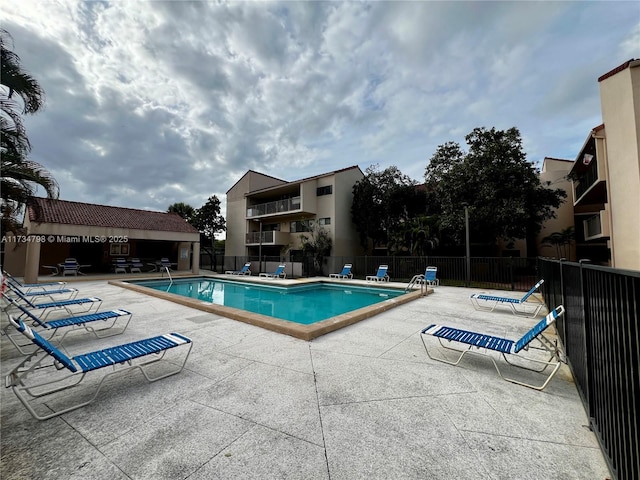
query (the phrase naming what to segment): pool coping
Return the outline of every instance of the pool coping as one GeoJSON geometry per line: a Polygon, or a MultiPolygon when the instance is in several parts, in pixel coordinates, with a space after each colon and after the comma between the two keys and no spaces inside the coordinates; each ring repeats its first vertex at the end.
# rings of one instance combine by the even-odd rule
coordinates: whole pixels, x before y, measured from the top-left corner
{"type": "MultiPolygon", "coordinates": [[[[353,324],[393,308],[433,293],[433,289],[427,288],[418,290],[365,307],[308,325],[299,324],[256,313],[203,301],[157,290],[142,286],[129,283],[123,280],[109,280],[109,284],[166,300],[199,310],[219,315],[307,341],[353,324]]],[[[283,286],[317,283],[346,284],[344,280],[332,281],[324,277],[316,277],[310,279],[290,280],[286,281],[268,280],[269,284],[283,286]]],[[[231,278],[218,275],[193,275],[194,278],[224,279],[255,284],[265,284],[264,279],[245,277],[237,277],[231,278]]],[[[369,286],[379,288],[401,289],[398,287],[392,287],[381,283],[371,284],[362,284],[353,282],[353,286],[369,286]]],[[[136,278],[135,281],[145,281],[145,278],[136,278]]],[[[156,277],[147,280],[158,280],[156,277]]],[[[190,277],[180,277],[181,279],[190,277]]]]}

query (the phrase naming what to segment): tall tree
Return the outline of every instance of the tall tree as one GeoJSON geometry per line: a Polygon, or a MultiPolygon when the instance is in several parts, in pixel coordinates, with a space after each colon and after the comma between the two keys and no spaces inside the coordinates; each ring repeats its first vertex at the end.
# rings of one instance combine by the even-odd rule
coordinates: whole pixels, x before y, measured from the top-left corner
{"type": "Polygon", "coordinates": [[[394,166],[378,171],[378,165],[372,165],[365,170],[365,177],[353,186],[353,201],[351,211],[352,219],[359,234],[361,246],[368,251],[370,244],[374,247],[393,244],[397,243],[394,235],[405,227],[408,221],[416,215],[424,213],[424,192],[419,191],[416,187],[416,183],[394,166]]]}
{"type": "Polygon", "coordinates": [[[302,251],[305,256],[309,256],[313,258],[315,271],[317,275],[322,275],[322,270],[323,258],[330,255],[332,248],[332,240],[328,232],[316,222],[310,221],[312,222],[304,221],[307,223],[309,232],[300,234],[300,238],[302,247],[302,251]]]}
{"type": "Polygon", "coordinates": [[[555,247],[556,251],[556,258],[565,258],[571,261],[570,254],[570,247],[572,242],[574,241],[575,233],[574,227],[570,226],[558,232],[554,232],[548,236],[543,238],[541,245],[555,247]]]}
{"type": "Polygon", "coordinates": [[[11,37],[6,30],[0,28],[0,56],[1,60],[0,75],[0,126],[1,182],[0,207],[2,219],[2,227],[4,231],[14,231],[18,228],[17,217],[29,198],[36,193],[38,186],[41,186],[49,197],[56,198],[59,194],[58,184],[48,171],[41,165],[28,159],[31,147],[20,115],[36,113],[44,104],[44,92],[36,80],[23,70],[18,55],[8,48],[7,42],[11,37]]]}
{"type": "Polygon", "coordinates": [[[526,160],[519,131],[516,127],[505,130],[476,128],[464,138],[470,149],[465,153],[457,143],[449,142],[438,147],[425,170],[425,178],[428,188],[434,192],[439,203],[441,229],[448,233],[454,241],[461,243],[464,233],[464,205],[468,205],[470,214],[470,230],[474,243],[495,244],[498,238],[511,239],[526,238],[529,255],[535,251],[535,237],[546,219],[555,217],[555,210],[567,195],[562,189],[552,190],[541,184],[535,166],[526,160]]]}
{"type": "Polygon", "coordinates": [[[168,207],[167,213],[176,213],[188,222],[192,223],[196,212],[194,208],[190,205],[183,202],[176,202],[168,207]]]}
{"type": "Polygon", "coordinates": [[[212,195],[203,206],[196,210],[191,223],[200,231],[202,236],[210,243],[205,247],[205,243],[201,242],[204,250],[209,252],[214,271],[216,267],[215,250],[215,234],[226,230],[226,223],[224,218],[221,214],[220,201],[215,195],[212,195]]]}

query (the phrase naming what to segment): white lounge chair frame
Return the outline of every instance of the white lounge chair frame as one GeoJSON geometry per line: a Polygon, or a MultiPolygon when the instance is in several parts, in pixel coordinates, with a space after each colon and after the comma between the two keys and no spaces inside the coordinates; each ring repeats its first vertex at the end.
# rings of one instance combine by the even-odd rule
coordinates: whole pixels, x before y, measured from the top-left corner
{"type": "Polygon", "coordinates": [[[390,278],[387,273],[388,267],[388,265],[380,265],[376,274],[372,275],[366,276],[366,281],[374,281],[379,282],[386,281],[390,281],[390,278]]]}
{"type": "Polygon", "coordinates": [[[330,278],[343,279],[352,279],[353,277],[353,273],[351,272],[352,266],[352,264],[345,264],[341,272],[339,273],[333,273],[329,275],[330,278]]]}
{"type": "Polygon", "coordinates": [[[122,373],[138,368],[150,383],[181,372],[187,361],[193,344],[190,339],[178,333],[167,334],[79,355],[70,358],[22,322],[9,317],[10,323],[40,348],[9,372],[5,380],[6,386],[11,387],[16,396],[34,418],[44,420],[81,408],[91,403],[96,399],[107,379],[113,375],[122,373]],[[55,402],[46,402],[49,411],[45,414],[39,414],[34,407],[42,405],[42,398],[47,398],[59,392],[67,391],[82,385],[83,380],[97,372],[105,373],[97,382],[92,382],[90,387],[96,388],[89,399],[58,409],[54,408],[55,402]],[[168,372],[155,376],[149,374],[147,367],[158,362],[174,367],[168,372]],[[168,351],[181,346],[188,346],[183,360],[165,358],[168,351]]]}
{"type": "Polygon", "coordinates": [[[131,273],[137,272],[138,273],[142,273],[142,270],[141,270],[144,265],[140,260],[139,258],[132,258],[130,264],[129,268],[131,273]]]}
{"type": "Polygon", "coordinates": [[[493,311],[499,305],[508,305],[514,314],[520,316],[534,317],[538,315],[544,304],[540,299],[532,295],[544,282],[543,278],[538,282],[520,299],[509,297],[505,297],[483,293],[478,293],[470,295],[470,300],[476,310],[493,311]],[[534,302],[528,302],[529,297],[536,301],[534,302]],[[533,307],[531,311],[527,311],[529,306],[533,307]],[[517,309],[516,306],[521,306],[522,310],[517,309]]]}
{"type": "MultiPolygon", "coordinates": [[[[61,347],[67,334],[83,330],[92,333],[98,338],[103,338],[121,334],[127,329],[132,316],[131,312],[121,309],[106,311],[99,311],[92,313],[61,318],[45,321],[29,310],[7,298],[12,305],[22,312],[19,319],[30,323],[30,327],[36,330],[46,341],[51,341],[61,329],[66,331],[55,342],[61,347]],[[120,324],[120,328],[115,328],[116,324],[120,324]]],[[[33,341],[24,342],[24,336],[20,334],[15,334],[13,326],[9,323],[2,331],[21,354],[27,355],[33,352],[33,341]]]]}
{"type": "Polygon", "coordinates": [[[127,272],[127,268],[131,266],[130,265],[124,258],[116,258],[113,263],[114,273],[119,274],[117,273],[122,273],[126,274],[127,272]]]}
{"type": "Polygon", "coordinates": [[[552,341],[542,333],[564,313],[564,307],[560,305],[534,326],[517,341],[441,325],[431,325],[421,331],[421,338],[427,355],[434,360],[457,366],[466,354],[487,356],[492,362],[500,377],[506,381],[538,390],[543,390],[555,375],[565,361],[564,356],[557,345],[557,341],[552,341]],[[541,385],[535,385],[504,376],[490,351],[498,352],[509,365],[539,373],[543,373],[547,368],[552,367],[552,371],[541,385]],[[442,356],[438,357],[430,353],[425,340],[426,336],[433,336],[437,338],[442,348],[459,353],[458,359],[452,361],[442,356]],[[549,360],[543,360],[523,355],[521,352],[528,352],[530,348],[540,350],[549,354],[549,360]],[[538,365],[538,369],[512,362],[516,358],[538,365]],[[467,350],[462,350],[448,346],[452,342],[467,346],[467,350]],[[538,345],[530,345],[535,339],[538,345]],[[446,346],[443,340],[447,342],[446,346]]]}
{"type": "Polygon", "coordinates": [[[68,258],[62,265],[62,276],[71,275],[77,276],[80,268],[79,264],[77,260],[68,258]]]}
{"type": "Polygon", "coordinates": [[[8,281],[6,291],[13,293],[17,296],[19,292],[24,298],[48,298],[52,301],[73,299],[77,297],[79,290],[75,288],[63,288],[48,290],[34,290],[26,291],[8,281]]]}
{"type": "Polygon", "coordinates": [[[286,273],[284,270],[286,266],[286,264],[280,264],[277,268],[273,273],[261,273],[260,272],[259,277],[273,278],[271,279],[278,278],[286,278],[286,273]]]}
{"type": "Polygon", "coordinates": [[[48,290],[52,288],[56,290],[63,289],[68,283],[63,281],[42,283],[30,284],[25,284],[19,281],[9,273],[3,270],[3,282],[6,278],[7,285],[11,284],[17,287],[22,291],[26,293],[29,293],[33,291],[44,291],[48,290]]]}
{"type": "MultiPolygon", "coordinates": [[[[102,299],[98,297],[77,298],[50,302],[39,303],[35,304],[19,292],[15,292],[20,300],[29,308],[32,309],[42,310],[40,316],[43,320],[47,318],[50,313],[57,311],[63,310],[67,312],[67,314],[72,315],[75,313],[87,313],[94,309],[97,310],[102,303],[102,299]],[[83,310],[74,310],[69,307],[83,307],[83,310]]],[[[8,301],[9,297],[4,294],[0,295],[0,296],[8,301]]],[[[13,299],[15,303],[17,303],[15,299],[13,299]]]]}
{"type": "Polygon", "coordinates": [[[225,271],[225,274],[236,275],[252,275],[252,273],[250,269],[251,263],[247,261],[242,268],[242,269],[235,271],[225,271]]]}

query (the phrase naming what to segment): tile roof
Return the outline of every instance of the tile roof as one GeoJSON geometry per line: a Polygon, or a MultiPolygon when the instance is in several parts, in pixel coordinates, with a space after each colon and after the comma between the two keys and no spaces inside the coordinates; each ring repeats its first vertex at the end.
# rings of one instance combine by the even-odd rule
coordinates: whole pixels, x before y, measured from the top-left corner
{"type": "Polygon", "coordinates": [[[637,59],[631,59],[619,66],[604,74],[598,78],[598,82],[600,82],[617,74],[618,73],[622,72],[634,63],[635,65],[633,66],[637,65],[636,60],[637,59]]]}
{"type": "Polygon", "coordinates": [[[567,162],[573,162],[576,160],[566,159],[559,158],[553,157],[546,157],[542,160],[551,160],[567,162]]]}
{"type": "Polygon", "coordinates": [[[134,209],[45,198],[33,197],[28,208],[28,213],[30,221],[38,223],[45,223],[92,226],[158,231],[164,231],[186,233],[198,233],[198,230],[175,213],[171,213],[134,209]]]}
{"type": "Polygon", "coordinates": [[[293,181],[282,181],[282,184],[272,186],[259,189],[248,192],[247,195],[249,195],[266,191],[279,188],[283,186],[293,185],[333,175],[342,173],[351,170],[355,169],[362,170],[356,165],[348,167],[304,178],[293,181]]]}

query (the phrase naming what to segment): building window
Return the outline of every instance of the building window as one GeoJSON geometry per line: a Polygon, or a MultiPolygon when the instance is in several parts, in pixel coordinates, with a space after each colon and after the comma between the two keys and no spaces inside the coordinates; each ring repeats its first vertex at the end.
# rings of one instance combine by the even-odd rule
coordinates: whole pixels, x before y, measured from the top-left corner
{"type": "Polygon", "coordinates": [[[125,256],[129,255],[129,244],[125,243],[111,243],[110,246],[110,255],[113,256],[125,256]]]}
{"type": "Polygon", "coordinates": [[[330,225],[331,223],[331,218],[329,217],[325,217],[327,218],[320,218],[318,221],[319,225],[330,225]]]}
{"type": "Polygon", "coordinates": [[[310,232],[313,226],[313,220],[305,220],[303,221],[295,221],[291,222],[290,227],[290,232],[293,233],[310,232]]]}
{"type": "Polygon", "coordinates": [[[327,185],[329,186],[318,187],[317,190],[317,196],[330,195],[332,194],[332,185],[327,185]]]}

